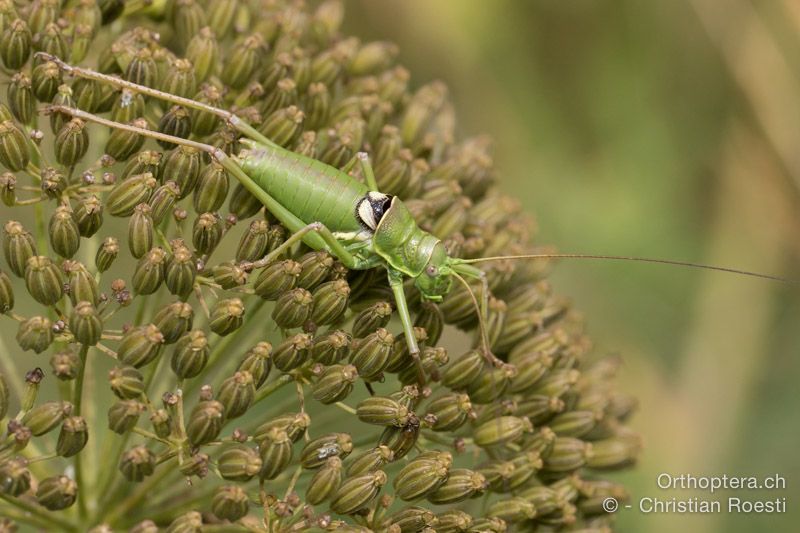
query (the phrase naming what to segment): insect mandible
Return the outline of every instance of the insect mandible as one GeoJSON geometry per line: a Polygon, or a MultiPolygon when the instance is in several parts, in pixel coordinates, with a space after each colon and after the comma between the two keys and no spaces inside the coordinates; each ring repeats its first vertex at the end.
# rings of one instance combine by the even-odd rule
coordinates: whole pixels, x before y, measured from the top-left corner
{"type": "Polygon", "coordinates": [[[505,259],[569,258],[574,259],[605,259],[667,264],[716,270],[786,282],[783,278],[735,269],[664,259],[588,254],[534,254],[463,259],[449,256],[441,240],[418,226],[411,213],[399,197],[380,193],[368,155],[361,151],[341,170],[277,145],[232,112],[84,68],[70,65],[55,56],[40,52],[38,56],[59,66],[65,73],[102,82],[182,106],[217,115],[243,136],[239,141],[247,147],[237,155],[231,157],[215,146],[115,122],[77,109],[60,106],[49,106],[48,111],[67,114],[80,119],[205,152],[237,179],[291,234],[284,243],[263,258],[247,265],[249,270],[266,266],[301,241],[313,249],[330,253],[350,270],[363,270],[382,267],[386,270],[410,355],[414,359],[420,384],[424,386],[425,380],[404,288],[404,280],[410,277],[423,298],[439,302],[451,289],[454,278],[464,284],[473,300],[481,329],[482,351],[492,364],[502,363],[490,353],[486,339],[483,318],[489,291],[485,274],[475,263],[505,259]],[[479,303],[464,277],[479,279],[482,284],[479,303]],[[349,172],[359,164],[366,184],[352,177],[349,172]]]}

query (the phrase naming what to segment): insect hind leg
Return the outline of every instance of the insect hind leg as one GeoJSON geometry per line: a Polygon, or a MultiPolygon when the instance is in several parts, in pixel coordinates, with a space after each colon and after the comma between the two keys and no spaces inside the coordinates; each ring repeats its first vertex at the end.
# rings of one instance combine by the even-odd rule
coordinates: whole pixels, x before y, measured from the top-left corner
{"type": "Polygon", "coordinates": [[[212,106],[201,102],[135,83],[87,68],[71,65],[54,55],[44,52],[37,52],[36,56],[45,60],[56,64],[60,70],[73,76],[103,82],[119,88],[128,89],[138,93],[185,107],[209,113],[220,117],[243,135],[266,145],[276,147],[277,145],[246,122],[230,111],[212,106]]]}

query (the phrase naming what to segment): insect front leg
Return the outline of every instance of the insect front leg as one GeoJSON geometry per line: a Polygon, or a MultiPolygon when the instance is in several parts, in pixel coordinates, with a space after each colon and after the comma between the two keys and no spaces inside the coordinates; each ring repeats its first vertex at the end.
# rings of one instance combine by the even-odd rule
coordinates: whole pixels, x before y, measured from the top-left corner
{"type": "Polygon", "coordinates": [[[403,275],[399,272],[389,268],[388,273],[389,283],[393,293],[403,328],[406,341],[408,348],[417,370],[418,380],[420,387],[424,386],[426,382],[424,371],[420,358],[420,351],[414,334],[413,323],[411,319],[405,294],[403,284],[403,275]]]}

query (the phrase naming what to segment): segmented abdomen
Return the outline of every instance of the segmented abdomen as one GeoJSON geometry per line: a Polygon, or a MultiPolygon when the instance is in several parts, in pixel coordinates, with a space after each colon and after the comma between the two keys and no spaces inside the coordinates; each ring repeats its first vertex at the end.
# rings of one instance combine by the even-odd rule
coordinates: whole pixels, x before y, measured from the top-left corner
{"type": "Polygon", "coordinates": [[[258,145],[252,149],[246,151],[240,162],[244,171],[262,188],[296,216],[306,223],[321,222],[334,232],[350,232],[362,229],[355,215],[357,203],[368,191],[367,187],[343,172],[319,161],[291,152],[258,145]]]}

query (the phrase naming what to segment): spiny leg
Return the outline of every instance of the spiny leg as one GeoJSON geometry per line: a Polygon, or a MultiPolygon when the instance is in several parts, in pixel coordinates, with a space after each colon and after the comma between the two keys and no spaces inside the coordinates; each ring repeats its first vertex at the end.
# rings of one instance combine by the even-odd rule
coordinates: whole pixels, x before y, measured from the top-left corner
{"type": "Polygon", "coordinates": [[[389,269],[388,273],[389,283],[395,299],[397,310],[401,320],[407,345],[411,356],[414,361],[417,371],[419,386],[424,388],[426,380],[420,357],[420,351],[414,334],[414,330],[407,303],[403,286],[403,277],[402,273],[389,269]]]}
{"type": "Polygon", "coordinates": [[[294,245],[304,239],[308,244],[308,237],[314,235],[320,238],[325,245],[316,249],[327,249],[348,268],[356,270],[362,269],[373,266],[372,262],[363,260],[358,258],[345,249],[341,242],[338,241],[330,230],[323,224],[319,222],[313,222],[293,232],[291,236],[273,251],[263,258],[257,261],[248,263],[244,263],[244,267],[249,270],[261,268],[273,262],[294,245]]]}
{"type": "Polygon", "coordinates": [[[221,118],[242,134],[266,145],[276,147],[277,145],[233,113],[192,99],[179,96],[138,84],[113,76],[105,74],[86,68],[70,65],[54,55],[43,52],[37,52],[36,56],[55,64],[64,72],[75,76],[102,82],[121,88],[129,89],[138,93],[186,107],[213,114],[221,118]]]}

